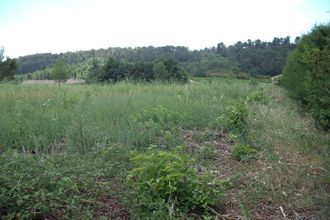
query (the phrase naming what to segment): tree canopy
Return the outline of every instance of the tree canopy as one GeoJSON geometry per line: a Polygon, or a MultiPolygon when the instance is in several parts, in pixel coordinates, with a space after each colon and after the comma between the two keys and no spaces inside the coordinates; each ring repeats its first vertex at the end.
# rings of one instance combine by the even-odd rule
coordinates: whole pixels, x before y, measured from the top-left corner
{"type": "Polygon", "coordinates": [[[47,68],[59,59],[63,59],[67,64],[76,65],[83,63],[88,63],[95,59],[107,62],[109,58],[123,63],[136,64],[135,68],[142,68],[141,63],[154,63],[159,61],[172,59],[178,61],[179,65],[185,68],[190,75],[199,76],[204,76],[212,73],[241,72],[256,76],[273,76],[281,73],[288,55],[290,51],[294,50],[296,44],[290,42],[290,37],[284,38],[274,38],[272,42],[267,42],[259,40],[242,42],[240,41],[232,45],[227,46],[220,42],[217,46],[198,50],[190,50],[186,47],[180,46],[148,47],[124,48],[113,47],[106,49],[62,53],[60,54],[54,54],[48,53],[25,56],[18,58],[19,68],[19,73],[23,74],[30,73],[47,68]]]}

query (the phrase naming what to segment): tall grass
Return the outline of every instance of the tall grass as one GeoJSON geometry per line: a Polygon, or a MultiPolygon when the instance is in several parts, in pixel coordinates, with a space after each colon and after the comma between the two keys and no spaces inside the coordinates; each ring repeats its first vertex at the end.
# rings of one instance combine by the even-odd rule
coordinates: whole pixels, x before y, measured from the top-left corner
{"type": "Polygon", "coordinates": [[[30,151],[50,152],[58,148],[85,151],[97,143],[109,142],[122,143],[133,147],[135,142],[141,137],[141,125],[136,122],[144,111],[157,114],[157,109],[161,107],[170,113],[178,114],[182,118],[177,122],[176,127],[187,128],[196,128],[210,125],[223,112],[225,107],[234,99],[245,98],[254,89],[245,82],[230,80],[217,80],[217,82],[209,85],[203,83],[186,85],[166,84],[139,84],[124,82],[112,85],[82,85],[57,87],[48,85],[18,85],[0,84],[0,122],[0,143],[3,149],[13,148],[30,151]]]}
{"type": "MultiPolygon", "coordinates": [[[[0,214],[10,218],[36,218],[47,212],[59,218],[80,218],[88,216],[95,218],[105,215],[111,218],[124,218],[130,208],[130,201],[125,203],[129,206],[125,211],[113,212],[109,209],[108,204],[121,209],[123,205],[117,202],[131,197],[121,195],[130,191],[117,186],[125,186],[124,181],[132,166],[129,160],[131,152],[135,150],[147,154],[149,149],[166,150],[173,150],[175,146],[184,145],[187,140],[192,142],[190,147],[197,147],[185,153],[197,160],[198,166],[203,172],[207,169],[223,172],[231,189],[229,194],[235,198],[239,216],[255,218],[257,212],[269,206],[272,211],[272,216],[262,216],[266,218],[283,218],[279,206],[292,218],[297,214],[307,218],[314,217],[307,210],[319,217],[327,216],[327,204],[329,197],[326,190],[329,185],[329,135],[316,130],[310,117],[300,110],[296,103],[286,96],[285,90],[264,82],[227,79],[199,78],[187,85],[175,84],[122,82],[108,85],[65,85],[61,87],[49,85],[0,84],[0,185],[6,187],[0,188],[0,214]],[[232,143],[242,146],[251,146],[259,152],[249,156],[253,161],[243,162],[231,158],[232,143]],[[226,166],[217,157],[224,159],[230,164],[226,166]],[[238,129],[230,129],[234,124],[238,129]],[[229,169],[223,171],[222,166],[229,169]],[[235,171],[229,168],[233,165],[235,171]]],[[[151,213],[137,213],[147,216],[151,213]]]]}

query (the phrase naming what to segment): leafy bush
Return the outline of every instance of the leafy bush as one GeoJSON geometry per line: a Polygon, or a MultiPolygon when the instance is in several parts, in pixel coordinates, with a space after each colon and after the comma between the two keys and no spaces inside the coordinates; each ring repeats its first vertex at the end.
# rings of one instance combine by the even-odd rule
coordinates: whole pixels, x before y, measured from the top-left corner
{"type": "Polygon", "coordinates": [[[246,99],[250,102],[255,102],[259,103],[266,104],[270,101],[269,100],[268,98],[262,90],[258,90],[256,91],[255,91],[246,99]]]}
{"type": "Polygon", "coordinates": [[[245,103],[243,102],[237,102],[225,108],[225,115],[218,118],[217,117],[217,122],[222,126],[223,126],[228,129],[231,130],[238,132],[244,132],[247,126],[248,109],[247,108],[245,103]]]}
{"type": "Polygon", "coordinates": [[[198,176],[197,171],[193,168],[189,157],[179,152],[168,152],[154,150],[134,155],[132,159],[133,168],[127,177],[127,184],[134,192],[133,196],[136,208],[140,209],[139,212],[144,213],[158,212],[173,213],[203,212],[206,213],[209,206],[215,205],[219,200],[222,191],[219,187],[215,187],[216,185],[213,179],[208,178],[205,176],[198,176]]]}
{"type": "Polygon", "coordinates": [[[308,34],[303,36],[296,48],[289,57],[283,73],[283,84],[291,96],[303,102],[308,106],[317,125],[325,130],[330,130],[330,92],[329,88],[330,84],[330,71],[329,67],[330,57],[330,22],[326,25],[321,25],[314,27],[312,31],[308,34]]]}
{"type": "Polygon", "coordinates": [[[307,68],[307,75],[305,84],[305,88],[308,93],[306,99],[310,110],[312,115],[315,119],[317,126],[323,128],[325,131],[330,129],[330,73],[330,40],[329,42],[329,48],[321,50],[315,49],[305,54],[305,60],[307,68]]]}
{"type": "Polygon", "coordinates": [[[153,71],[156,79],[162,81],[177,82],[184,83],[188,82],[189,78],[188,72],[183,68],[184,67],[179,66],[178,62],[172,59],[168,59],[163,61],[157,62],[153,64],[153,71]]]}
{"type": "Polygon", "coordinates": [[[237,144],[233,146],[232,152],[234,157],[241,161],[245,161],[250,159],[254,157],[254,156],[257,152],[258,151],[249,145],[239,144],[237,144]]]}

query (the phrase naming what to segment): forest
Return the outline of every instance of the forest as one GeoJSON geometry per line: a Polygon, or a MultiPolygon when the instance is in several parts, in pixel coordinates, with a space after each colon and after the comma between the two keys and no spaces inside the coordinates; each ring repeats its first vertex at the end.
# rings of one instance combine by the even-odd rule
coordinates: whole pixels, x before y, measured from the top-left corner
{"type": "Polygon", "coordinates": [[[167,46],[163,47],[113,48],[55,54],[35,54],[12,59],[4,56],[4,48],[0,52],[0,219],[233,219],[327,219],[330,215],[329,205],[330,171],[330,24],[316,25],[307,33],[291,42],[289,38],[274,38],[273,42],[253,41],[240,42],[227,46],[221,42],[215,47],[198,50],[190,50],[186,47],[167,46]],[[67,84],[68,79],[83,79],[83,84],[67,84]],[[37,83],[47,79],[50,84],[37,83]]]}
{"type": "Polygon", "coordinates": [[[285,61],[290,51],[294,50],[298,37],[292,44],[290,37],[282,38],[275,37],[272,42],[266,42],[259,40],[242,42],[238,42],[233,45],[226,46],[223,42],[213,47],[200,50],[190,50],[186,47],[180,46],[148,47],[126,48],[111,48],[86,51],[70,52],[58,54],[50,54],[52,53],[30,55],[28,56],[19,57],[17,61],[19,66],[18,71],[21,74],[31,73],[45,69],[54,63],[57,59],[62,59],[68,64],[81,65],[86,62],[90,64],[94,60],[105,61],[110,57],[118,61],[131,64],[140,63],[153,63],[160,60],[167,59],[176,60],[180,65],[186,69],[190,76],[206,76],[210,74],[246,73],[253,76],[272,76],[280,74],[285,64],[285,61]]]}

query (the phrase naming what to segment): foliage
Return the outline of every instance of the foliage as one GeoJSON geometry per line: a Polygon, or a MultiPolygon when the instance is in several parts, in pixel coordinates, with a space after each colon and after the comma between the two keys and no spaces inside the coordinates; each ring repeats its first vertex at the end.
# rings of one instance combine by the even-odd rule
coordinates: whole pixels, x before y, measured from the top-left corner
{"type": "Polygon", "coordinates": [[[209,179],[204,176],[198,176],[197,171],[193,168],[188,156],[178,152],[167,152],[155,150],[150,150],[147,152],[137,154],[132,157],[133,168],[127,178],[127,184],[134,192],[133,196],[135,205],[142,210],[150,213],[154,211],[158,212],[160,211],[167,212],[170,216],[174,213],[202,212],[207,213],[208,207],[214,205],[219,201],[219,197],[222,193],[220,189],[212,179],[209,179]]]}
{"type": "Polygon", "coordinates": [[[91,62],[91,66],[88,70],[87,80],[86,78],[87,83],[94,83],[99,81],[100,80],[99,77],[101,77],[103,73],[104,70],[99,60],[94,57],[93,56],[92,64],[91,62]]]}
{"type": "Polygon", "coordinates": [[[18,59],[19,67],[19,73],[25,74],[44,69],[53,64],[58,59],[64,59],[67,64],[75,65],[90,62],[91,59],[95,59],[106,60],[111,57],[122,62],[131,64],[142,63],[155,63],[159,61],[172,60],[177,60],[180,66],[184,67],[190,75],[197,76],[205,76],[214,73],[218,73],[223,74],[229,72],[240,72],[247,73],[254,76],[261,75],[269,77],[281,73],[286,59],[289,52],[294,49],[295,44],[290,42],[290,38],[275,38],[270,42],[264,42],[260,40],[253,41],[249,40],[245,42],[240,41],[232,45],[227,46],[220,42],[217,47],[212,47],[199,50],[190,50],[186,47],[178,46],[151,47],[122,48],[114,47],[112,48],[86,51],[70,52],[58,54],[51,54],[49,53],[24,56],[18,59]]]}
{"type": "Polygon", "coordinates": [[[297,45],[297,49],[293,51],[288,60],[283,73],[283,85],[288,91],[290,95],[306,104],[310,110],[315,119],[316,124],[320,127],[326,130],[330,129],[330,98],[329,88],[330,80],[329,60],[330,54],[330,24],[315,26],[310,33],[303,36],[297,45]]]}
{"type": "Polygon", "coordinates": [[[248,102],[255,102],[263,104],[267,104],[269,100],[269,98],[262,89],[258,90],[257,90],[252,93],[251,94],[247,99],[248,102]]]}
{"type": "Polygon", "coordinates": [[[57,61],[56,62],[53,66],[52,73],[52,78],[57,81],[58,81],[59,84],[61,84],[61,82],[65,82],[69,77],[69,72],[64,60],[62,59],[61,59],[57,61]]]}
{"type": "MultiPolygon", "coordinates": [[[[87,218],[92,219],[95,214],[93,210],[97,207],[97,197],[103,195],[107,195],[109,188],[109,184],[101,184],[96,181],[99,176],[109,177],[113,176],[112,167],[116,166],[115,160],[103,153],[96,152],[85,157],[76,153],[66,154],[41,156],[28,153],[24,154],[10,150],[0,155],[0,169],[1,173],[0,178],[0,215],[1,219],[83,219],[87,218]]],[[[123,165],[124,160],[120,160],[123,165]]],[[[110,150],[111,154],[115,151],[110,150]]],[[[116,167],[117,172],[119,167],[116,167]]]]}
{"type": "Polygon", "coordinates": [[[5,79],[14,79],[14,75],[16,74],[17,68],[17,64],[16,59],[11,59],[7,57],[6,60],[3,54],[4,54],[4,50],[2,47],[0,50],[0,82],[4,80],[5,79]]]}
{"type": "Polygon", "coordinates": [[[153,68],[153,64],[151,63],[140,62],[132,64],[128,68],[128,72],[127,77],[136,81],[145,81],[149,82],[154,80],[154,79],[158,77],[154,74],[153,68]]]}
{"type": "Polygon", "coordinates": [[[304,62],[303,61],[303,56],[304,50],[300,43],[300,45],[289,55],[289,56],[286,64],[283,71],[283,78],[282,76],[283,85],[288,91],[289,95],[293,97],[304,101],[305,95],[306,97],[306,92],[304,86],[304,84],[306,76],[306,67],[304,62]]]}
{"type": "Polygon", "coordinates": [[[172,59],[168,59],[164,61],[164,64],[168,73],[167,78],[162,77],[160,78],[167,80],[165,81],[179,82],[184,83],[188,82],[189,79],[187,71],[183,68],[179,66],[178,62],[172,59]]]}
{"type": "Polygon", "coordinates": [[[126,64],[114,59],[115,58],[110,57],[103,68],[105,69],[101,72],[101,73],[98,78],[98,80],[102,82],[106,81],[110,81],[115,82],[125,79],[127,70],[126,68],[126,64]]]}
{"type": "Polygon", "coordinates": [[[153,71],[155,75],[155,78],[159,80],[164,81],[169,78],[169,74],[166,68],[166,67],[162,61],[160,61],[153,64],[153,71]]]}
{"type": "Polygon", "coordinates": [[[254,156],[257,152],[257,150],[256,149],[249,145],[241,144],[235,144],[232,148],[232,152],[234,157],[241,161],[245,161],[250,159],[254,157],[254,156]]]}
{"type": "MultiPolygon", "coordinates": [[[[238,217],[248,213],[253,218],[275,219],[283,217],[278,207],[282,206],[288,218],[295,218],[294,211],[302,218],[310,219],[316,216],[327,220],[328,202],[327,189],[330,166],[329,159],[329,134],[316,130],[308,114],[303,114],[295,108],[297,103],[286,96],[285,90],[271,85],[269,81],[258,80],[257,84],[244,80],[206,77],[208,78],[193,78],[194,82],[184,85],[155,82],[151,83],[124,81],[114,84],[64,85],[60,90],[53,86],[1,83],[0,88],[0,184],[0,218],[16,216],[19,220],[27,212],[27,219],[153,219],[179,218],[208,219],[219,217],[214,213],[204,216],[196,209],[194,214],[175,214],[182,211],[182,206],[175,211],[164,202],[156,204],[159,212],[153,207],[141,207],[133,201],[137,189],[125,187],[126,176],[134,167],[129,159],[131,150],[138,151],[136,155],[148,154],[163,148],[164,152],[182,155],[188,158],[188,167],[195,171],[194,166],[198,171],[198,179],[208,187],[213,189],[212,179],[201,174],[210,172],[216,179],[225,178],[230,187],[225,197],[216,199],[231,205],[231,217],[238,217]],[[235,106],[236,102],[243,104],[248,110],[245,132],[239,133],[235,130],[228,131],[229,123],[225,130],[211,128],[219,115],[229,116],[228,106],[235,106]],[[242,164],[231,157],[230,146],[236,143],[247,143],[259,150],[257,161],[242,164]],[[184,153],[170,151],[177,145],[187,145],[184,153]],[[258,104],[260,92],[266,97],[267,103],[258,104]],[[257,94],[250,105],[241,101],[255,96],[252,94],[257,94]],[[131,214],[117,217],[117,212],[131,214]],[[259,208],[266,204],[268,212],[259,208]],[[233,198],[237,199],[237,203],[231,203],[233,198]],[[126,204],[126,206],[119,205],[118,201],[126,204]],[[145,211],[154,208],[153,212],[145,211]]],[[[220,205],[212,208],[225,217],[228,210],[223,213],[220,205]]],[[[223,117],[220,124],[223,129],[226,117],[223,117]]]]}
{"type": "Polygon", "coordinates": [[[225,110],[225,114],[217,119],[218,123],[222,126],[223,126],[227,129],[235,131],[241,133],[243,133],[247,127],[247,123],[248,111],[247,107],[245,103],[241,101],[234,103],[231,105],[227,106],[225,110]]]}
{"type": "MultiPolygon", "coordinates": [[[[307,95],[306,100],[311,111],[312,115],[315,119],[317,125],[325,130],[330,130],[330,67],[330,39],[326,47],[322,50],[318,49],[315,49],[305,54],[305,59],[307,70],[307,75],[305,84],[305,88],[308,94],[307,95]]],[[[328,38],[330,38],[330,27],[329,32],[328,38]]]]}

